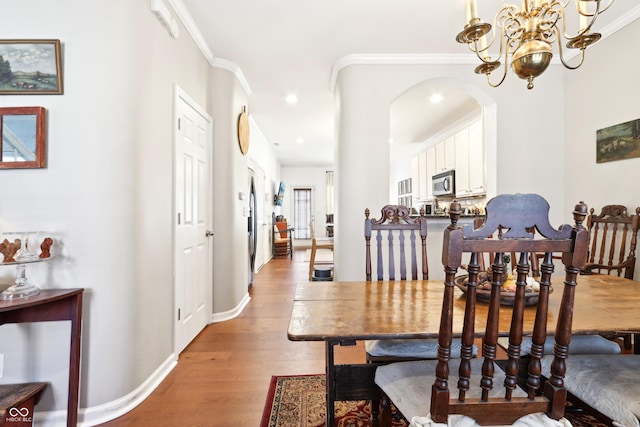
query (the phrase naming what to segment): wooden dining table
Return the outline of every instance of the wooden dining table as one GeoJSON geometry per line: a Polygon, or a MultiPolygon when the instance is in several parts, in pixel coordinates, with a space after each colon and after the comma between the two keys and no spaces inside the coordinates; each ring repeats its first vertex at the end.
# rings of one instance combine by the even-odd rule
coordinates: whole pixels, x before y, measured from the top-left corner
{"type": "MultiPolygon", "coordinates": [[[[352,345],[359,340],[410,338],[421,339],[438,337],[444,285],[442,280],[412,281],[378,282],[310,282],[297,285],[288,331],[288,339],[294,341],[324,341],[326,354],[327,426],[334,426],[335,401],[350,400],[370,400],[380,398],[373,380],[376,364],[334,364],[334,346],[339,345],[352,345]]],[[[613,276],[590,275],[578,276],[573,315],[573,334],[600,334],[623,331],[640,334],[640,282],[613,276]]],[[[548,330],[551,335],[555,331],[556,317],[562,294],[562,280],[556,279],[554,283],[556,290],[550,294],[548,330]]],[[[456,337],[461,336],[464,313],[464,294],[456,287],[457,297],[454,303],[454,319],[453,332],[456,337]]],[[[489,304],[478,303],[476,307],[476,330],[483,330],[489,304]]],[[[535,314],[535,305],[525,308],[523,333],[532,333],[535,314]]],[[[511,310],[501,310],[499,329],[501,335],[508,335],[511,319],[511,310]]]]}

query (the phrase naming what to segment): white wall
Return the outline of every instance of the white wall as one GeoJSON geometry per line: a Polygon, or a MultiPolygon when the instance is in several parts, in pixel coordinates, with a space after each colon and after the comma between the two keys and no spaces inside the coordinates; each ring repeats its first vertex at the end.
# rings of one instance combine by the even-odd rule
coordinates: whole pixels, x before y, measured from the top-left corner
{"type": "Polygon", "coordinates": [[[237,127],[238,117],[246,103],[248,96],[232,72],[225,69],[215,68],[212,72],[212,96],[210,106],[214,120],[214,155],[213,188],[215,200],[213,210],[213,230],[215,234],[213,241],[214,273],[213,312],[218,313],[232,312],[242,300],[248,298],[248,273],[247,218],[248,214],[247,199],[242,200],[238,195],[243,192],[247,194],[248,159],[239,149],[237,137],[237,127]]]}
{"type": "MultiPolygon", "coordinates": [[[[218,236],[214,245],[213,311],[235,310],[247,297],[247,255],[246,222],[238,192],[247,189],[247,157],[240,154],[237,141],[237,118],[248,97],[234,74],[211,66],[182,25],[179,39],[172,39],[150,11],[148,0],[118,0],[102,3],[61,0],[54,3],[38,0],[6,0],[2,9],[11,11],[11,18],[3,21],[3,36],[10,39],[43,38],[61,39],[63,49],[64,95],[1,96],[1,106],[41,105],[48,109],[47,168],[38,170],[4,170],[0,175],[3,191],[0,207],[0,231],[25,230],[48,230],[57,237],[60,256],[51,262],[29,268],[28,276],[46,288],[85,287],[81,380],[80,389],[81,422],[86,426],[112,418],[134,406],[172,366],[178,358],[173,352],[173,91],[176,84],[214,117],[214,230],[218,236]]],[[[64,322],[41,325],[7,325],[0,327],[0,340],[5,360],[3,383],[26,381],[47,381],[51,383],[36,410],[49,411],[41,425],[63,425],[65,416],[68,351],[68,327],[64,322]]],[[[8,285],[13,280],[13,268],[0,268],[0,282],[8,285]]]]}
{"type": "MultiPolygon", "coordinates": [[[[640,21],[635,21],[617,33],[597,43],[588,50],[584,65],[577,71],[567,71],[564,75],[565,94],[564,105],[566,124],[564,135],[565,143],[565,160],[563,166],[563,179],[566,189],[565,211],[569,211],[580,199],[598,212],[604,204],[620,204],[626,206],[631,214],[640,206],[640,195],[637,190],[637,184],[640,180],[640,158],[596,164],[596,130],[640,118],[640,85],[637,77],[640,73],[640,57],[628,53],[629,41],[640,39],[640,21]]],[[[640,280],[640,267],[637,262],[634,280],[640,280]]]]}
{"type": "Polygon", "coordinates": [[[256,200],[258,211],[258,244],[256,260],[256,271],[273,256],[271,247],[272,237],[272,213],[276,210],[273,201],[274,197],[276,182],[280,183],[280,164],[270,144],[253,122],[251,123],[249,158],[249,167],[253,169],[257,174],[262,173],[263,175],[261,188],[257,188],[256,200]]]}

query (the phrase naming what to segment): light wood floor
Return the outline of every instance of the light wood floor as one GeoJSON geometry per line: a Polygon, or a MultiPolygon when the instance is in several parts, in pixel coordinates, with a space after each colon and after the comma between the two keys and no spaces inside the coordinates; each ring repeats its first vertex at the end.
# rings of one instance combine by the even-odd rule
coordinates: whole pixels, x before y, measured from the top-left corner
{"type": "MultiPolygon", "coordinates": [[[[287,339],[287,330],[295,286],[299,282],[308,281],[308,263],[304,262],[304,249],[295,252],[293,260],[281,257],[268,262],[256,275],[250,292],[251,301],[239,317],[229,321],[209,325],[199,335],[180,355],[178,365],[149,397],[131,412],[101,426],[106,427],[134,426],[177,427],[195,426],[210,427],[259,427],[270,380],[272,375],[315,374],[324,372],[324,346],[322,342],[292,342],[287,339]]],[[[360,345],[355,347],[336,347],[336,361],[343,363],[365,363],[364,348],[360,345]]]]}

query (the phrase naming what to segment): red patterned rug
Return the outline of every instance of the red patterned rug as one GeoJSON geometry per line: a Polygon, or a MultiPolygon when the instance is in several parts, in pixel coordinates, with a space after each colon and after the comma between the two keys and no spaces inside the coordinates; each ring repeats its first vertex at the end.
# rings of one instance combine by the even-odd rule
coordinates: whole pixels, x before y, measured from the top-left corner
{"type": "MultiPolygon", "coordinates": [[[[325,374],[320,375],[280,376],[272,377],[260,427],[325,427],[325,395],[326,391],[325,374]]],[[[371,427],[371,408],[368,401],[346,401],[344,402],[336,402],[336,427],[371,427]]],[[[393,427],[403,427],[407,425],[404,421],[394,421],[393,427]]]]}
{"type": "MultiPolygon", "coordinates": [[[[260,427],[325,427],[325,375],[276,376],[272,377],[264,409],[260,427]]],[[[346,402],[336,402],[336,422],[335,427],[370,427],[371,410],[370,405],[367,401],[350,401],[346,402]]],[[[583,413],[567,412],[566,417],[574,427],[607,427],[590,416],[583,413]]],[[[408,426],[404,420],[394,420],[393,427],[399,427],[408,426]]]]}

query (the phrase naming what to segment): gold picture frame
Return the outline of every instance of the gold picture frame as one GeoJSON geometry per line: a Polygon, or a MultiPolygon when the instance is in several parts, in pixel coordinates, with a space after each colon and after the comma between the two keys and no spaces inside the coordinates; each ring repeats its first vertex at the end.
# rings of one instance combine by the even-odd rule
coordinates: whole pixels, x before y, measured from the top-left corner
{"type": "Polygon", "coordinates": [[[602,163],[640,157],[640,118],[605,128],[597,130],[596,135],[596,163],[602,163]]]}
{"type": "Polygon", "coordinates": [[[61,61],[61,47],[60,40],[54,39],[38,40],[0,40],[0,95],[41,94],[63,94],[63,83],[61,61]]]}

